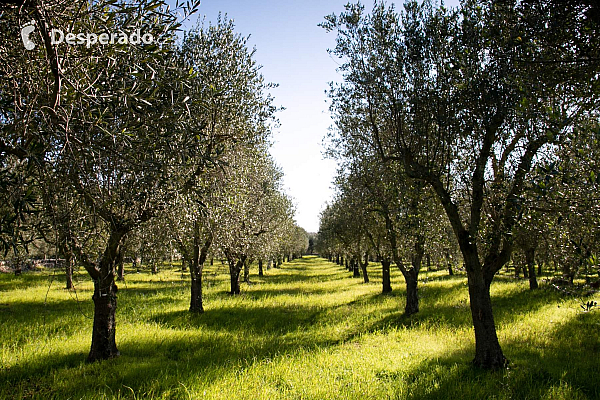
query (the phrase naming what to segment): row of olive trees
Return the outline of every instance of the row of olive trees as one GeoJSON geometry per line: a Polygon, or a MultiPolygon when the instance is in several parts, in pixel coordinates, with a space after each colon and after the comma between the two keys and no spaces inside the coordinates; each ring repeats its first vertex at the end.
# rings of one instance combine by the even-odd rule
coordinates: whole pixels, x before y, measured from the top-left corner
{"type": "MultiPolygon", "coordinates": [[[[365,283],[369,282],[367,267],[369,259],[375,257],[382,267],[383,284],[382,293],[392,292],[390,267],[393,262],[399,269],[406,281],[406,297],[405,314],[410,315],[419,311],[417,288],[419,272],[426,261],[430,268],[432,257],[437,264],[448,264],[450,255],[456,253],[456,245],[449,233],[450,226],[443,217],[443,211],[430,189],[417,182],[412,182],[394,165],[386,165],[378,162],[374,156],[367,153],[353,155],[346,153],[336,180],[337,196],[333,202],[326,207],[321,216],[318,246],[319,252],[330,259],[342,264],[348,263],[356,278],[360,276],[359,266],[365,283]]],[[[341,150],[339,144],[335,150],[341,150]]]]}
{"type": "Polygon", "coordinates": [[[280,174],[266,154],[276,108],[245,38],[234,32],[233,22],[219,19],[215,25],[198,27],[178,38],[182,20],[195,12],[200,2],[196,1],[172,8],[163,0],[147,0],[132,2],[99,1],[7,2],[0,6],[0,77],[0,128],[1,242],[4,252],[24,258],[29,243],[42,237],[56,244],[61,256],[84,267],[94,282],[94,322],[89,362],[119,356],[115,340],[117,297],[116,276],[125,251],[127,238],[160,221],[169,226],[192,277],[192,310],[201,312],[201,272],[208,249],[215,240],[228,258],[233,274],[262,248],[265,256],[275,253],[269,246],[284,248],[284,232],[293,230],[292,207],[280,189],[280,174]],[[139,32],[153,36],[153,43],[120,41],[112,44],[72,45],[51,43],[50,29],[79,33],[139,32]],[[21,41],[20,28],[32,20],[36,29],[30,36],[36,47],[27,51],[21,41]]]}
{"type": "MultiPolygon", "coordinates": [[[[392,260],[402,266],[401,247],[412,265],[402,269],[407,285],[407,313],[415,312],[416,277],[428,235],[437,236],[449,225],[467,273],[471,312],[475,334],[475,365],[494,369],[507,363],[497,337],[489,288],[497,272],[509,261],[517,244],[527,249],[531,228],[545,233],[546,227],[529,222],[542,220],[536,213],[544,214],[555,227],[554,234],[566,238],[553,238],[554,254],[576,251],[579,263],[593,252],[591,244],[597,235],[579,225],[592,213],[584,210],[597,200],[597,181],[592,160],[596,150],[585,150],[590,142],[597,148],[598,120],[598,53],[600,38],[596,7],[582,2],[526,1],[522,2],[466,1],[458,9],[448,9],[430,2],[408,1],[401,12],[378,1],[370,14],[359,4],[348,4],[344,13],[327,17],[324,28],[338,33],[336,46],[332,53],[342,59],[340,71],[345,81],[329,90],[335,126],[331,136],[331,152],[342,159],[338,199],[323,214],[321,235],[335,236],[332,246],[342,246],[358,259],[367,243],[373,251],[378,252],[384,266],[392,260]],[[588,166],[585,174],[577,171],[575,154],[588,166]]],[[[585,227],[595,226],[586,219],[585,227]]]]}

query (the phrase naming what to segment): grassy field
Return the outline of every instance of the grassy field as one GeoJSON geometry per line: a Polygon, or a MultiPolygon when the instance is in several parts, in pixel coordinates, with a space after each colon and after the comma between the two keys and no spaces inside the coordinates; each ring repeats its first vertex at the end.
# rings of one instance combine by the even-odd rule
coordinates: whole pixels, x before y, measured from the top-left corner
{"type": "Polygon", "coordinates": [[[229,297],[226,270],[223,266],[209,267],[205,275],[205,314],[188,314],[188,276],[169,268],[156,275],[130,272],[119,286],[119,307],[117,313],[117,341],[121,358],[91,365],[84,362],[90,345],[92,320],[91,283],[84,275],[79,275],[76,292],[63,290],[65,276],[58,272],[27,273],[19,277],[0,274],[0,399],[110,399],[115,398],[206,399],[456,399],[600,399],[600,311],[582,312],[580,299],[563,296],[547,288],[530,293],[526,282],[499,276],[492,288],[499,338],[511,365],[507,370],[492,372],[476,370],[469,365],[475,349],[468,304],[465,275],[448,276],[445,271],[422,273],[420,283],[421,313],[408,319],[402,316],[404,287],[400,272],[393,271],[393,295],[381,295],[379,265],[370,264],[372,283],[364,284],[340,267],[317,258],[307,257],[268,271],[264,278],[252,277],[253,285],[242,285],[242,296],[229,297]]]}

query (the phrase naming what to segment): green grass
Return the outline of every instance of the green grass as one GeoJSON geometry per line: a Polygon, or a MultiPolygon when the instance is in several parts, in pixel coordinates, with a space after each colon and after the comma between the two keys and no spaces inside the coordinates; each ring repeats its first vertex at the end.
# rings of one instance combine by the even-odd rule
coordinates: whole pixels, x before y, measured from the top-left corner
{"type": "Polygon", "coordinates": [[[27,398],[52,399],[158,398],[163,399],[455,399],[600,399],[600,311],[582,312],[579,299],[565,298],[550,290],[528,291],[527,282],[499,276],[492,287],[498,334],[511,368],[494,372],[480,371],[470,366],[474,348],[465,275],[447,276],[445,271],[422,273],[420,283],[421,313],[409,318],[403,317],[404,283],[397,269],[393,273],[393,295],[381,295],[379,265],[370,264],[371,284],[363,284],[361,279],[354,279],[342,268],[318,258],[304,258],[268,271],[264,278],[252,277],[253,285],[242,285],[242,296],[228,296],[227,270],[221,264],[206,268],[204,315],[188,314],[188,276],[169,268],[156,275],[130,272],[119,286],[119,307],[117,313],[117,341],[121,358],[94,364],[84,363],[90,345],[92,320],[91,283],[85,275],[79,275],[76,292],[63,290],[64,275],[56,271],[0,276],[0,399],[27,398]]]}

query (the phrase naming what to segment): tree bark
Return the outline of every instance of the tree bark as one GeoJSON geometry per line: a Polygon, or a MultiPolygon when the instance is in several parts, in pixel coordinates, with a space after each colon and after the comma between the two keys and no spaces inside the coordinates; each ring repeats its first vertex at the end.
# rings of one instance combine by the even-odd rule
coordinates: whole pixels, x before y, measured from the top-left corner
{"type": "Polygon", "coordinates": [[[406,289],[407,293],[406,296],[405,315],[409,316],[418,313],[419,309],[418,290],[418,276],[424,255],[424,246],[425,240],[422,235],[418,235],[415,241],[413,252],[411,259],[411,269],[402,271],[406,282],[406,289]]]}
{"type": "Polygon", "coordinates": [[[200,227],[197,221],[194,224],[194,234],[192,258],[190,264],[191,286],[191,295],[189,311],[193,313],[204,313],[203,303],[202,282],[204,264],[207,258],[208,252],[212,243],[213,238],[212,234],[209,233],[201,248],[200,233],[200,227]]]}
{"type": "Polygon", "coordinates": [[[91,348],[87,360],[89,362],[93,362],[118,357],[120,354],[116,346],[115,334],[116,332],[116,321],[115,316],[117,305],[117,287],[115,283],[115,264],[124,237],[129,230],[126,228],[117,226],[111,232],[104,252],[102,256],[98,267],[83,258],[86,269],[94,281],[94,293],[92,298],[94,302],[94,318],[91,348]]]}
{"type": "Polygon", "coordinates": [[[367,269],[367,263],[361,263],[360,267],[361,267],[363,278],[364,283],[369,283],[369,279],[367,269]]]}
{"type": "Polygon", "coordinates": [[[485,282],[483,277],[483,273],[473,273],[469,275],[469,284],[470,306],[475,333],[476,354],[473,362],[476,366],[488,369],[495,369],[504,367],[507,362],[501,348],[497,337],[490,294],[490,284],[485,282]]]}
{"type": "Polygon", "coordinates": [[[364,283],[369,283],[369,279],[367,270],[368,262],[368,254],[365,254],[364,262],[360,262],[360,266],[362,271],[363,279],[364,283]]]}
{"type": "Polygon", "coordinates": [[[249,260],[246,260],[243,265],[244,275],[244,282],[249,284],[250,282],[250,264],[249,260]]]}
{"type": "Polygon", "coordinates": [[[122,249],[118,254],[116,262],[117,266],[117,281],[123,281],[124,279],[124,252],[122,249]]]}
{"type": "Polygon", "coordinates": [[[419,309],[418,290],[418,282],[417,278],[418,276],[415,270],[411,268],[405,276],[406,284],[406,301],[404,315],[409,316],[418,313],[419,309]]]}
{"type": "Polygon", "coordinates": [[[230,295],[238,295],[241,293],[240,288],[240,284],[239,279],[241,271],[244,266],[246,259],[245,255],[236,262],[232,257],[228,257],[228,261],[230,270],[230,295]]]}
{"type": "Polygon", "coordinates": [[[66,289],[68,290],[73,289],[73,256],[68,253],[66,254],[65,255],[65,261],[66,283],[66,289]]]}
{"type": "Polygon", "coordinates": [[[202,288],[202,269],[200,268],[196,269],[190,268],[191,280],[191,295],[189,311],[193,313],[203,313],[204,311],[203,305],[202,288]]]}
{"type": "Polygon", "coordinates": [[[263,261],[264,260],[260,259],[258,261],[258,267],[259,271],[258,275],[259,277],[263,277],[264,276],[263,267],[263,261]]]}
{"type": "Polygon", "coordinates": [[[454,275],[452,266],[452,262],[449,251],[447,248],[445,251],[445,255],[446,263],[449,273],[450,277],[454,275]]]}
{"type": "Polygon", "coordinates": [[[353,272],[353,278],[360,278],[359,263],[359,261],[355,259],[352,259],[350,264],[353,272]]]}
{"type": "Polygon", "coordinates": [[[14,265],[14,275],[16,276],[20,276],[22,273],[22,263],[19,257],[18,257],[13,260],[14,265]]]}
{"type": "Polygon", "coordinates": [[[116,333],[116,321],[115,316],[117,305],[117,287],[114,281],[114,275],[110,274],[103,279],[94,281],[94,294],[92,298],[94,303],[94,318],[91,348],[87,360],[88,362],[92,362],[114,358],[120,355],[116,345],[115,335],[116,333]]]}
{"type": "Polygon", "coordinates": [[[525,250],[525,255],[527,267],[529,274],[529,281],[530,289],[533,290],[538,288],[538,284],[535,269],[535,247],[530,247],[525,250]]]}
{"type": "Polygon", "coordinates": [[[383,293],[392,293],[390,267],[391,262],[388,260],[382,260],[381,262],[382,266],[383,286],[382,294],[383,293]]]}

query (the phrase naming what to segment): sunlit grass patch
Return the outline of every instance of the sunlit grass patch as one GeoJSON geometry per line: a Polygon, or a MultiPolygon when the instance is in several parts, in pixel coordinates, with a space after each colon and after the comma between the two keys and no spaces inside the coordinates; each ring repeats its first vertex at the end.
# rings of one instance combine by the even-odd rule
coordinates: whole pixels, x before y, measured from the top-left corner
{"type": "Polygon", "coordinates": [[[499,338],[511,365],[509,369],[495,372],[479,371],[470,366],[474,345],[465,275],[448,276],[444,270],[422,273],[420,279],[421,312],[409,318],[402,316],[404,283],[398,270],[393,270],[393,295],[381,295],[379,264],[370,264],[371,284],[364,284],[339,266],[315,257],[284,264],[281,269],[270,269],[262,279],[252,273],[251,284],[242,284],[242,296],[229,296],[227,268],[219,263],[205,269],[205,314],[189,314],[188,275],[177,268],[164,267],[157,275],[128,269],[125,282],[118,283],[117,340],[121,358],[91,365],[84,362],[91,338],[92,284],[84,275],[78,276],[77,292],[63,290],[62,273],[52,272],[0,276],[0,398],[48,398],[279,399],[486,398],[508,399],[519,398],[600,398],[598,386],[600,346],[598,331],[600,311],[582,312],[580,299],[567,298],[548,290],[529,291],[526,282],[502,277],[493,284],[492,291],[499,338]]]}

